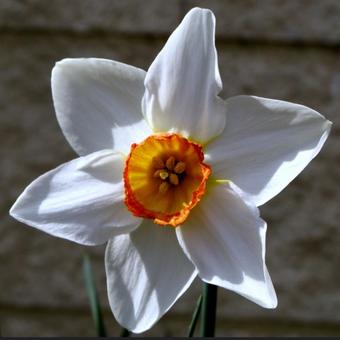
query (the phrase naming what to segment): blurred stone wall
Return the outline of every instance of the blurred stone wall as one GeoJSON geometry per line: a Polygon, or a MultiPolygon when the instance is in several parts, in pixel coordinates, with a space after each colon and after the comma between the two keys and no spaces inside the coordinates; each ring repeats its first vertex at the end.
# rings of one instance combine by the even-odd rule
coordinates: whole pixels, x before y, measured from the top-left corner
{"type": "MultiPolygon", "coordinates": [[[[39,175],[74,157],[74,153],[63,137],[54,115],[50,87],[50,72],[55,62],[66,57],[88,57],[93,56],[113,59],[147,69],[171,32],[190,8],[196,6],[212,8],[217,18],[217,45],[221,75],[224,82],[223,97],[241,94],[249,94],[292,101],[312,107],[334,122],[331,136],[320,154],[303,173],[280,195],[261,208],[262,214],[269,224],[267,240],[267,262],[279,299],[279,307],[275,310],[265,310],[231,292],[219,290],[217,335],[236,336],[340,335],[340,237],[339,232],[340,210],[339,172],[340,156],[340,1],[334,0],[166,0],[48,0],[0,0],[0,219],[0,320],[1,334],[7,336],[95,336],[94,329],[83,284],[81,268],[83,253],[89,253],[92,257],[102,302],[105,309],[105,321],[110,335],[119,335],[119,329],[108,308],[103,265],[103,247],[86,248],[61,239],[54,238],[19,223],[7,216],[9,208],[23,188],[39,175]]],[[[201,286],[197,281],[189,291],[154,328],[143,335],[184,335],[201,286]]]]}

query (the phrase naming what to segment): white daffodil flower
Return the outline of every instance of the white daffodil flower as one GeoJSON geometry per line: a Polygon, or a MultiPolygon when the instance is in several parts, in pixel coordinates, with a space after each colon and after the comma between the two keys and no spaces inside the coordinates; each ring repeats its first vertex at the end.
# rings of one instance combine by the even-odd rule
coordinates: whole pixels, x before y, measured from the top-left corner
{"type": "Polygon", "coordinates": [[[210,10],[194,8],[185,17],[146,72],[138,68],[113,61],[100,59],[66,59],[57,63],[52,72],[52,94],[58,121],[67,140],[80,157],[44,174],[27,187],[12,207],[10,214],[17,220],[53,235],[86,245],[99,245],[108,241],[105,260],[109,301],[114,315],[120,324],[137,334],[149,329],[175,302],[188,288],[197,275],[204,281],[233,291],[266,308],[276,308],[277,298],[265,262],[266,222],[260,218],[257,206],[264,204],[288,185],[319,152],[330,131],[331,123],[316,111],[302,105],[251,96],[238,96],[223,100],[218,95],[222,88],[215,46],[215,18],[210,10]]]}

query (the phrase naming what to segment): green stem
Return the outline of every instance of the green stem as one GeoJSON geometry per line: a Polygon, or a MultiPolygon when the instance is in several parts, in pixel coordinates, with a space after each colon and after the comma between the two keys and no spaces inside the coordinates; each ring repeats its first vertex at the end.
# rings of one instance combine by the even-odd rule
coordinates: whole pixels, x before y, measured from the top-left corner
{"type": "Polygon", "coordinates": [[[93,273],[92,271],[90,259],[88,255],[83,255],[83,272],[86,289],[88,296],[92,315],[95,325],[97,333],[97,336],[102,337],[106,337],[106,332],[104,324],[99,300],[97,292],[93,273]]]}
{"type": "Polygon", "coordinates": [[[202,303],[203,298],[201,293],[197,301],[196,307],[193,314],[191,322],[189,326],[188,338],[189,337],[193,337],[195,330],[197,324],[198,318],[200,314],[202,303]]]}
{"type": "Polygon", "coordinates": [[[208,283],[204,283],[203,298],[202,320],[201,327],[201,335],[204,337],[214,337],[215,333],[216,314],[217,296],[217,286],[208,283]]]}
{"type": "Polygon", "coordinates": [[[130,335],[130,334],[129,330],[128,330],[124,328],[123,328],[121,332],[120,337],[129,337],[130,335]]]}

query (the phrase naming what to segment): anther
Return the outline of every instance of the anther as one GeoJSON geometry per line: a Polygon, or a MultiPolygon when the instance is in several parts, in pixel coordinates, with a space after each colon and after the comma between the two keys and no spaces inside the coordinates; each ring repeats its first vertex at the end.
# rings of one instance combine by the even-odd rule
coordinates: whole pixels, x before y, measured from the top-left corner
{"type": "Polygon", "coordinates": [[[163,180],[167,179],[169,175],[169,173],[165,170],[161,170],[159,173],[159,177],[163,180]]]}
{"type": "Polygon", "coordinates": [[[171,173],[169,177],[169,179],[170,183],[176,186],[179,184],[179,179],[177,175],[173,173],[171,173]]]}
{"type": "Polygon", "coordinates": [[[175,158],[172,156],[170,156],[166,161],[166,166],[170,171],[174,169],[175,163],[175,158]]]}
{"type": "Polygon", "coordinates": [[[160,177],[160,173],[164,170],[159,170],[161,169],[157,170],[156,170],[153,175],[154,178],[159,178],[160,177]]]}
{"type": "Polygon", "coordinates": [[[156,156],[156,157],[153,158],[152,161],[153,166],[157,169],[163,169],[165,165],[162,159],[161,158],[156,156]]]}
{"type": "Polygon", "coordinates": [[[162,182],[159,187],[159,191],[161,194],[165,194],[168,191],[169,187],[170,186],[168,182],[162,182]]]}
{"type": "Polygon", "coordinates": [[[186,164],[184,162],[180,161],[179,161],[174,168],[174,172],[177,174],[180,174],[184,172],[186,168],[186,164]]]}

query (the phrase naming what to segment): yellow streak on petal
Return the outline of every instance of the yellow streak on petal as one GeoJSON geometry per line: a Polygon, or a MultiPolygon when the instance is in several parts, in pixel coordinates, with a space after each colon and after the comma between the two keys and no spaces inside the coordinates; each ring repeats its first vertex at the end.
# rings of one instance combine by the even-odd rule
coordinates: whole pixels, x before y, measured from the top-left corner
{"type": "Polygon", "coordinates": [[[218,179],[214,180],[215,183],[220,184],[226,184],[232,182],[230,180],[224,179],[218,179]]]}

